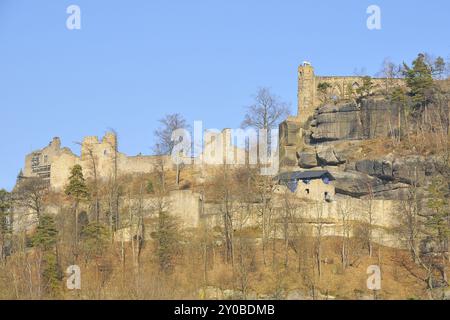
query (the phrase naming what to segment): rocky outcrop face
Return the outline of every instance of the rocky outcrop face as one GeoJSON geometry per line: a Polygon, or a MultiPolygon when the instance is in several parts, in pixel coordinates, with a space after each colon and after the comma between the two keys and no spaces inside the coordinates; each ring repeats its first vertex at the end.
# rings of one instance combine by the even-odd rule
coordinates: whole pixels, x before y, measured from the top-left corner
{"type": "Polygon", "coordinates": [[[382,159],[380,160],[360,160],[355,163],[355,167],[356,171],[365,173],[371,176],[374,176],[382,179],[389,180],[394,180],[393,174],[392,163],[388,161],[382,159]]]}
{"type": "Polygon", "coordinates": [[[406,199],[408,189],[409,185],[404,183],[392,183],[384,181],[382,179],[358,172],[354,171],[331,171],[332,175],[337,179],[334,183],[336,189],[336,193],[345,195],[357,198],[372,197],[375,199],[406,199]]]}
{"type": "Polygon", "coordinates": [[[384,136],[388,136],[393,133],[393,128],[395,128],[397,123],[397,112],[396,107],[388,104],[384,100],[366,100],[360,103],[352,102],[334,105],[335,104],[329,104],[319,108],[314,115],[312,122],[310,123],[311,129],[311,143],[318,143],[327,141],[371,139],[384,136]]]}
{"type": "Polygon", "coordinates": [[[422,186],[427,184],[435,171],[435,159],[431,158],[427,158],[420,156],[408,156],[400,158],[390,159],[393,157],[388,157],[384,159],[366,160],[360,160],[355,163],[355,170],[387,181],[395,181],[411,185],[411,184],[415,183],[422,186]]]}
{"type": "Polygon", "coordinates": [[[350,196],[358,198],[370,194],[370,189],[378,186],[382,184],[381,180],[367,175],[352,171],[331,171],[331,173],[336,180],[334,183],[336,189],[336,193],[350,196]]]}
{"type": "Polygon", "coordinates": [[[300,147],[302,139],[303,132],[301,128],[301,124],[298,120],[292,119],[288,119],[281,123],[279,127],[279,141],[280,147],[279,151],[280,165],[282,167],[297,166],[298,162],[296,150],[300,147]]]}
{"type": "MultiPolygon", "coordinates": [[[[397,134],[398,122],[398,108],[394,105],[389,104],[386,100],[375,97],[358,103],[350,102],[326,105],[318,108],[310,121],[302,125],[299,121],[288,119],[280,127],[280,166],[289,166],[291,170],[302,169],[307,170],[318,168],[329,170],[337,178],[334,182],[337,194],[359,198],[370,197],[381,199],[407,199],[409,186],[415,185],[420,188],[419,192],[426,195],[426,191],[433,175],[437,170],[436,160],[431,157],[412,155],[402,155],[394,151],[386,155],[381,154],[382,146],[376,143],[372,149],[371,142],[365,140],[389,137],[397,134]]],[[[404,123],[399,124],[404,127],[404,123]]]]}
{"type": "Polygon", "coordinates": [[[317,157],[321,166],[336,166],[342,164],[344,164],[346,161],[345,157],[341,154],[336,151],[333,147],[325,146],[326,147],[321,147],[317,148],[317,157]]]}
{"type": "Polygon", "coordinates": [[[333,166],[337,166],[346,163],[346,158],[345,154],[335,149],[334,146],[319,146],[314,149],[304,149],[300,151],[297,151],[298,164],[299,168],[308,169],[316,167],[333,166]]]}
{"type": "Polygon", "coordinates": [[[297,154],[298,160],[298,164],[300,168],[308,169],[316,167],[319,165],[318,162],[317,156],[315,151],[309,151],[311,152],[304,151],[306,152],[298,152],[297,154]]]}

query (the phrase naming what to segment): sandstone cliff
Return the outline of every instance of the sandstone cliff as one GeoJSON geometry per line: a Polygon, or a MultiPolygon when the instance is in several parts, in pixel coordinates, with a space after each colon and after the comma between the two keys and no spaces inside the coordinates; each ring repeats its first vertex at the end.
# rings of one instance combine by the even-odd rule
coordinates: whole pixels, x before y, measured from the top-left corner
{"type": "Polygon", "coordinates": [[[421,187],[423,193],[435,171],[435,166],[439,161],[439,156],[425,156],[413,153],[413,149],[410,154],[398,154],[394,148],[387,153],[368,154],[367,150],[374,144],[381,141],[388,140],[398,134],[398,127],[406,125],[396,106],[388,103],[383,98],[375,98],[359,102],[347,102],[335,104],[328,104],[318,108],[308,122],[301,124],[293,120],[287,120],[281,125],[280,136],[280,164],[283,170],[306,170],[325,168],[334,174],[336,179],[335,183],[338,194],[360,198],[370,196],[381,199],[401,199],[406,197],[408,187],[413,183],[421,187]]]}

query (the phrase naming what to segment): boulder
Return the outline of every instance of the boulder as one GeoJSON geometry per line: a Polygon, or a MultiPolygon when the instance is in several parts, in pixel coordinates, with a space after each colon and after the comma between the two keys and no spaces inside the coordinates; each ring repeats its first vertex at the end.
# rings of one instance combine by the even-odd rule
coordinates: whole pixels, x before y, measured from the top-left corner
{"type": "Polygon", "coordinates": [[[318,163],[316,154],[313,150],[313,152],[299,152],[297,153],[298,157],[298,164],[301,168],[308,169],[313,168],[318,166],[318,163]]]}
{"type": "Polygon", "coordinates": [[[282,146],[280,149],[280,153],[279,158],[281,168],[282,167],[297,166],[298,164],[297,154],[296,149],[298,149],[294,146],[282,146]]]}
{"type": "Polygon", "coordinates": [[[288,119],[288,120],[283,121],[279,126],[280,145],[287,146],[294,146],[298,144],[301,138],[302,133],[301,130],[301,123],[297,120],[288,119]]]}
{"type": "Polygon", "coordinates": [[[409,156],[396,159],[393,164],[393,177],[398,181],[406,183],[411,184],[415,181],[420,185],[426,184],[435,171],[435,167],[434,163],[435,159],[431,158],[426,158],[422,156],[409,156]]]}
{"type": "Polygon", "coordinates": [[[410,156],[400,157],[393,160],[389,156],[385,158],[370,160],[361,160],[355,162],[354,167],[356,171],[376,177],[386,181],[392,181],[409,184],[410,185],[415,181],[417,181],[418,185],[426,185],[435,171],[435,166],[433,158],[427,158],[420,156],[410,156]]]}
{"type": "Polygon", "coordinates": [[[386,180],[394,180],[393,174],[392,163],[389,161],[381,159],[382,160],[361,160],[356,162],[355,167],[356,171],[360,172],[386,180]]]}
{"type": "Polygon", "coordinates": [[[340,164],[342,164],[346,162],[344,158],[340,155],[336,153],[334,149],[331,147],[319,147],[317,150],[317,158],[319,161],[319,165],[324,166],[336,166],[340,164]]]}
{"type": "Polygon", "coordinates": [[[371,189],[373,189],[383,184],[381,180],[377,178],[369,176],[369,175],[353,171],[330,171],[335,178],[334,185],[335,185],[336,193],[350,196],[358,198],[369,194],[371,189]]]}
{"type": "Polygon", "coordinates": [[[301,124],[298,119],[288,118],[279,125],[279,161],[281,167],[293,167],[298,165],[297,155],[296,151],[302,144],[303,130],[302,132],[301,124]]]}
{"type": "Polygon", "coordinates": [[[372,195],[368,194],[367,197],[372,196],[376,199],[394,200],[407,199],[409,192],[408,192],[410,185],[402,183],[388,182],[389,183],[383,183],[375,186],[372,191],[372,195]]]}
{"type": "Polygon", "coordinates": [[[372,197],[376,199],[385,199],[389,200],[407,199],[409,185],[404,183],[387,181],[381,179],[361,172],[348,170],[344,171],[330,171],[331,173],[336,179],[334,182],[336,193],[358,198],[365,198],[372,197]]]}

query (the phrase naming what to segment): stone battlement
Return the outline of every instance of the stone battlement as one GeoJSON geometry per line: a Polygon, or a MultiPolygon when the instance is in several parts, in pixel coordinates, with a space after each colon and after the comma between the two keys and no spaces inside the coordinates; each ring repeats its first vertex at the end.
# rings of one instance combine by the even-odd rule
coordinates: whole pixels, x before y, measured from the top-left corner
{"type": "MultiPolygon", "coordinates": [[[[297,116],[302,123],[306,122],[310,116],[314,114],[315,109],[325,102],[322,101],[318,91],[318,85],[322,83],[327,83],[329,86],[329,94],[334,100],[350,99],[353,97],[355,90],[362,86],[364,77],[362,76],[317,76],[315,75],[313,66],[309,63],[304,63],[298,67],[298,111],[297,116]]],[[[373,91],[378,91],[388,84],[403,84],[404,80],[395,78],[371,78],[373,86],[373,91]]]]}
{"type": "MultiPolygon", "coordinates": [[[[25,166],[20,178],[39,177],[49,181],[53,190],[62,190],[66,184],[72,167],[78,164],[82,166],[85,177],[94,177],[95,172],[99,180],[105,180],[113,176],[116,172],[120,175],[152,173],[162,164],[168,169],[176,167],[170,155],[159,156],[151,155],[143,155],[129,156],[123,153],[119,152],[116,135],[108,131],[100,140],[97,136],[88,136],[83,139],[80,156],[76,155],[68,148],[61,148],[61,142],[59,138],[55,138],[47,147],[37,150],[26,156],[25,161],[25,166]]],[[[218,133],[206,132],[204,137],[211,138],[205,144],[203,151],[197,158],[185,158],[185,162],[195,166],[231,164],[232,165],[245,165],[245,161],[241,163],[227,162],[236,158],[245,160],[245,151],[232,144],[233,137],[232,130],[226,129],[218,133]]]]}

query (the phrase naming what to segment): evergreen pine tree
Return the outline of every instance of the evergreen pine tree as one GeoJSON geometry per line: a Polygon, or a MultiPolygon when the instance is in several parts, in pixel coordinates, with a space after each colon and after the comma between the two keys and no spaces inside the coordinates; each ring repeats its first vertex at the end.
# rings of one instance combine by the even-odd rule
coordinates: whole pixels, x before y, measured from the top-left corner
{"type": "Polygon", "coordinates": [[[82,168],[80,165],[75,165],[71,170],[71,174],[69,178],[69,184],[65,187],[65,194],[73,198],[78,202],[82,200],[88,199],[89,195],[88,189],[83,175],[82,168]]]}
{"type": "Polygon", "coordinates": [[[425,59],[425,55],[419,54],[417,58],[412,62],[412,68],[405,63],[404,64],[404,72],[405,80],[410,92],[415,109],[422,109],[428,104],[432,101],[433,86],[432,67],[428,65],[425,59]]]}
{"type": "Polygon", "coordinates": [[[83,174],[81,165],[75,165],[71,170],[71,175],[70,175],[68,184],[65,189],[65,194],[73,199],[74,203],[74,218],[75,222],[74,235],[74,250],[73,248],[74,259],[76,260],[78,253],[78,243],[80,232],[78,217],[78,208],[81,201],[89,199],[89,193],[83,174]]]}

